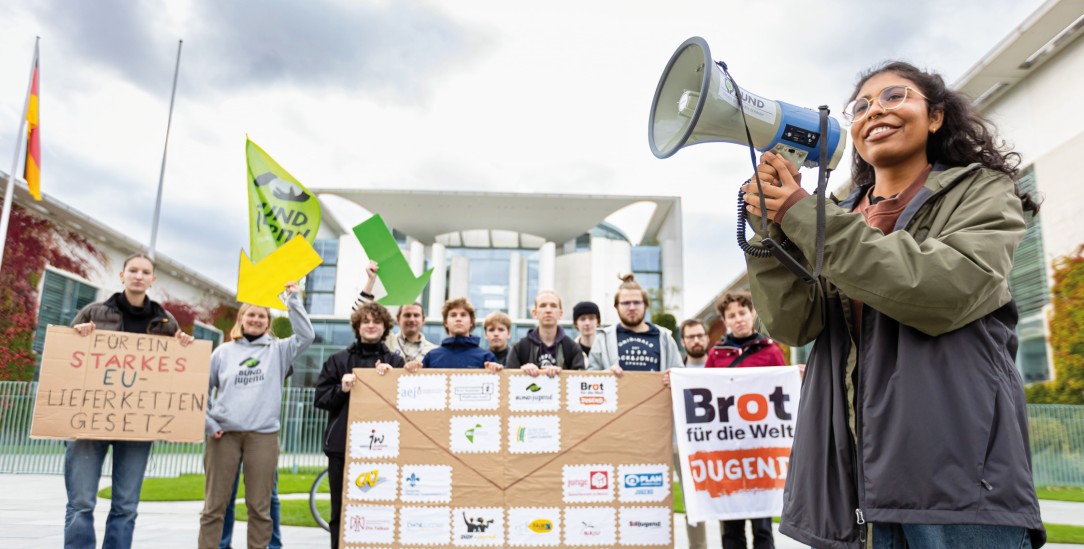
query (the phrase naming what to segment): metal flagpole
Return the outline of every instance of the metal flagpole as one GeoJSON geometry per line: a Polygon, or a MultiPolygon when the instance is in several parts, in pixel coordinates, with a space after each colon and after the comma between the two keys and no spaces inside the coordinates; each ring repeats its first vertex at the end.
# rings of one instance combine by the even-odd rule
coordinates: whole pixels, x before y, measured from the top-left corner
{"type": "Polygon", "coordinates": [[[148,251],[149,258],[154,259],[163,190],[170,129],[178,77],[183,40],[178,40],[178,47],[169,112],[167,123],[166,135],[161,166],[157,195],[152,224],[152,229],[148,251]]]}
{"type": "Polygon", "coordinates": [[[13,194],[20,157],[24,144],[27,140],[25,133],[26,118],[35,70],[38,66],[39,46],[40,37],[36,37],[33,60],[28,81],[28,85],[15,145],[15,151],[11,170],[8,175],[8,180],[4,198],[3,212],[0,216],[0,268],[2,268],[2,263],[13,199],[13,194]]]}

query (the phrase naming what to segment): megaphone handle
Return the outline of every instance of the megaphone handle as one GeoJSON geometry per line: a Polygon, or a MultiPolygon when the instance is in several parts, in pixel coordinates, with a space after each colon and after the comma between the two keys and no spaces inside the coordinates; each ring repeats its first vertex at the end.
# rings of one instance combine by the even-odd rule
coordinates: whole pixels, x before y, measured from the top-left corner
{"type": "Polygon", "coordinates": [[[769,237],[764,237],[761,242],[780,263],[806,283],[811,285],[816,283],[816,277],[804,267],[792,256],[784,250],[782,246],[769,237]]]}

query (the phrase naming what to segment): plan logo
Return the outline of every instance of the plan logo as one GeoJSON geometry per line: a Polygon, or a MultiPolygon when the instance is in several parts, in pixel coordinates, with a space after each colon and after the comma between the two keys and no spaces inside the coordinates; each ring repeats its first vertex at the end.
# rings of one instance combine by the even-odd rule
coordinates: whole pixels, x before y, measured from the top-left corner
{"type": "Polygon", "coordinates": [[[664,475],[661,473],[633,473],[624,475],[624,488],[655,488],[664,486],[664,475]]]}

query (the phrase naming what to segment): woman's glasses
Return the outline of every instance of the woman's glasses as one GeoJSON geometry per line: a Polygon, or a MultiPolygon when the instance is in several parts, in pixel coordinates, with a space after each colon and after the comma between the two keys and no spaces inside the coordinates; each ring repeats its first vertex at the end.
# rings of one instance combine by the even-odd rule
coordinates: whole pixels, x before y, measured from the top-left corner
{"type": "MultiPolygon", "coordinates": [[[[898,108],[906,102],[908,96],[908,92],[912,92],[922,98],[927,99],[922,93],[908,86],[897,85],[884,88],[877,97],[877,103],[885,110],[893,110],[898,108]]],[[[871,100],[863,97],[854,100],[847,104],[842,113],[848,123],[860,122],[867,114],[871,105],[871,100]]]]}

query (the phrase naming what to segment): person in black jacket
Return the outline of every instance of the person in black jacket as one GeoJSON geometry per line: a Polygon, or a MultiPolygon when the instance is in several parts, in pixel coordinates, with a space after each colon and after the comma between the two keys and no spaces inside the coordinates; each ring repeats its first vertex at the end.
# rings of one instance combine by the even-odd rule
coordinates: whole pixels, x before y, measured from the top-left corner
{"type": "Polygon", "coordinates": [[[317,380],[314,405],[329,412],[328,424],[325,430],[323,451],[328,458],[328,474],[331,496],[331,548],[337,548],[339,544],[339,530],[349,408],[349,394],[355,382],[355,376],[352,372],[356,368],[375,368],[382,375],[391,368],[405,366],[403,357],[392,353],[383,342],[393,325],[391,314],[381,305],[374,302],[359,303],[351,317],[351,325],[357,336],[357,341],[348,348],[333,355],[326,361],[317,380]]]}
{"type": "Polygon", "coordinates": [[[556,376],[562,370],[585,370],[583,351],[577,343],[567,336],[558,323],[563,313],[560,296],[550,290],[543,290],[537,294],[531,314],[538,322],[538,326],[528,332],[527,336],[518,341],[507,357],[506,366],[511,369],[520,369],[533,377],[544,374],[550,377],[556,376]]]}

